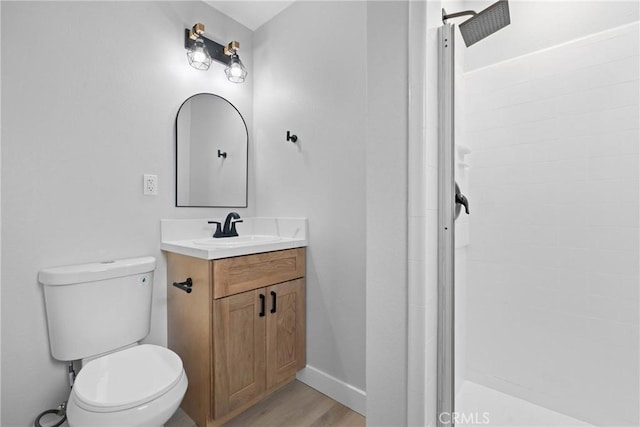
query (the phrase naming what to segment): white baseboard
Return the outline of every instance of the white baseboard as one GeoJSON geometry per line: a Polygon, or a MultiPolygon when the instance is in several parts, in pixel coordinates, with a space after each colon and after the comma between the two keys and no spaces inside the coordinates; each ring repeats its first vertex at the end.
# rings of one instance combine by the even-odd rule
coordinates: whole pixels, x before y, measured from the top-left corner
{"type": "Polygon", "coordinates": [[[298,372],[296,376],[298,380],[326,395],[364,416],[366,416],[366,395],[365,391],[361,390],[330,375],[311,366],[307,365],[304,369],[298,372]]]}

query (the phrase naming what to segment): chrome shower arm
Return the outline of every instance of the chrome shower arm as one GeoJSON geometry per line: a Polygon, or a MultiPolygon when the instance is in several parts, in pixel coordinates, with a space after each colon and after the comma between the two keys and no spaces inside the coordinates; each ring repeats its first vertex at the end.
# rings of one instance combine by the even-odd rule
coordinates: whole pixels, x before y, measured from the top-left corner
{"type": "Polygon", "coordinates": [[[450,14],[446,14],[446,12],[444,8],[442,8],[442,19],[443,23],[446,23],[446,20],[452,18],[456,18],[456,17],[472,15],[473,16],[477,15],[476,11],[471,10],[463,11],[450,14]]]}

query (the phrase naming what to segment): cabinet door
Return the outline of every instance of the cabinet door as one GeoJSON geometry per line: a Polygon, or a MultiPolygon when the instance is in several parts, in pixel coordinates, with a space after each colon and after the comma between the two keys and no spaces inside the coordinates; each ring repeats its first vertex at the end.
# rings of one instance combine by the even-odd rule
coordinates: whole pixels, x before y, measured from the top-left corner
{"type": "Polygon", "coordinates": [[[304,278],[278,284],[266,288],[267,304],[267,347],[266,374],[267,388],[270,388],[291,378],[296,372],[304,367],[306,362],[305,325],[305,286],[304,278]]]}
{"type": "Polygon", "coordinates": [[[265,298],[264,288],[214,300],[214,323],[213,327],[214,341],[214,417],[219,418],[260,395],[265,389],[265,345],[266,330],[265,303],[261,300],[265,298]]]}

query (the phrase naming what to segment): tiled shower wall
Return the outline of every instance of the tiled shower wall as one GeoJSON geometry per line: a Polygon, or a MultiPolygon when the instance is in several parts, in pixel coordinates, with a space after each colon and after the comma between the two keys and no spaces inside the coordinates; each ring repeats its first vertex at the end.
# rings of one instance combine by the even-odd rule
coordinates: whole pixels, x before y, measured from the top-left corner
{"type": "Polygon", "coordinates": [[[467,378],[471,380],[597,425],[639,425],[638,407],[639,237],[639,24],[635,23],[466,73],[466,141],[471,147],[469,178],[471,207],[467,311],[467,378]]]}

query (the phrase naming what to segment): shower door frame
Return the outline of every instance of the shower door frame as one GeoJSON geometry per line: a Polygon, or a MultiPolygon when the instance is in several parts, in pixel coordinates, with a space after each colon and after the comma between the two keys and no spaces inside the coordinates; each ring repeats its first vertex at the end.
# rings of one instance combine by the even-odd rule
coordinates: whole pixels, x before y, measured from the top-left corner
{"type": "Polygon", "coordinates": [[[439,105],[438,140],[438,277],[437,368],[437,393],[436,410],[438,427],[454,427],[453,419],[455,398],[454,375],[454,279],[455,257],[455,221],[454,217],[455,187],[454,149],[455,145],[454,124],[454,80],[455,62],[454,38],[455,24],[445,23],[438,31],[439,48],[438,101],[439,105]]]}

